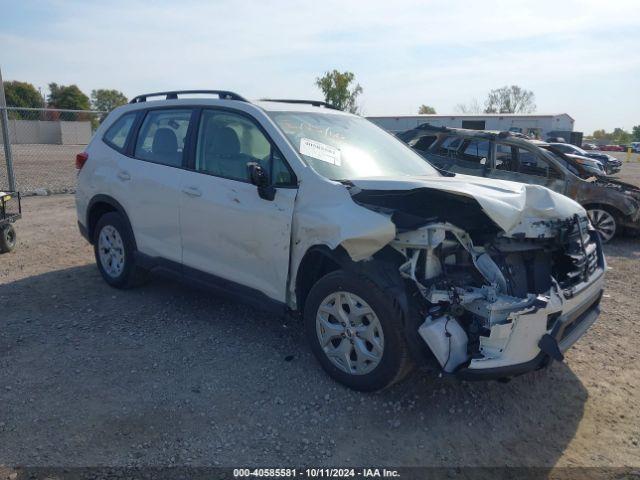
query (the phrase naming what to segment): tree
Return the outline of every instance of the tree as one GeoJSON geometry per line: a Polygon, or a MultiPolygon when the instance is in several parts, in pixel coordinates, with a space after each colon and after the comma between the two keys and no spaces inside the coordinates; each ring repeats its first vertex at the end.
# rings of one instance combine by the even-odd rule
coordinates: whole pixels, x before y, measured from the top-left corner
{"type": "Polygon", "coordinates": [[[114,89],[100,89],[91,91],[91,104],[93,109],[108,112],[119,106],[126,104],[128,101],[127,97],[121,92],[114,89]]]}
{"type": "Polygon", "coordinates": [[[423,104],[419,107],[418,112],[418,114],[435,114],[437,113],[435,109],[433,107],[423,104]]]}
{"type": "Polygon", "coordinates": [[[4,87],[7,106],[11,107],[34,108],[43,108],[43,101],[42,97],[36,88],[31,83],[16,81],[4,81],[4,87]]]}
{"type": "Polygon", "coordinates": [[[48,99],[48,105],[53,108],[61,109],[84,110],[90,110],[90,104],[89,97],[80,90],[75,84],[68,86],[59,85],[56,83],[50,83],[49,86],[50,93],[48,99]]]}
{"type": "Polygon", "coordinates": [[[333,71],[327,72],[321,77],[316,78],[316,84],[324,94],[325,101],[331,104],[340,110],[347,111],[351,113],[358,113],[359,109],[356,102],[357,98],[363,91],[362,87],[356,83],[350,88],[355,79],[355,75],[351,72],[340,72],[334,69],[333,71]]]}
{"type": "Polygon", "coordinates": [[[597,140],[609,140],[610,135],[603,129],[599,129],[601,130],[596,130],[594,131],[592,136],[597,140]]]}
{"type": "Polygon", "coordinates": [[[506,86],[496,89],[490,91],[485,104],[485,113],[530,113],[534,112],[536,108],[535,101],[535,96],[533,92],[522,88],[516,85],[506,86]]]}
{"type": "Polygon", "coordinates": [[[634,141],[640,141],[640,125],[637,125],[632,128],[632,136],[634,141]]]}
{"type": "Polygon", "coordinates": [[[457,104],[454,108],[454,110],[460,113],[465,114],[481,114],[482,109],[477,99],[472,99],[469,103],[465,104],[457,104]]]}

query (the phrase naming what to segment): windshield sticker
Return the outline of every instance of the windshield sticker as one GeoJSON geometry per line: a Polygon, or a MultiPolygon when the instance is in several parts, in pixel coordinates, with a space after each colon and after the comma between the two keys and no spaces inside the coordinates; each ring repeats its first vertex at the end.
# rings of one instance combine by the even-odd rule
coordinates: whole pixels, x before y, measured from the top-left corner
{"type": "Polygon", "coordinates": [[[306,138],[301,138],[299,150],[301,154],[338,166],[341,166],[341,161],[340,150],[329,145],[306,138]]]}

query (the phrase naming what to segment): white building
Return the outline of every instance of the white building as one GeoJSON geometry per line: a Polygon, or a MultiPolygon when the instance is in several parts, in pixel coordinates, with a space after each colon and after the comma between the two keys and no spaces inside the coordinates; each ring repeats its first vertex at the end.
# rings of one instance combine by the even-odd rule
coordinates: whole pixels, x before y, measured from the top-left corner
{"type": "Polygon", "coordinates": [[[465,114],[443,115],[435,114],[413,115],[381,116],[371,116],[366,118],[391,133],[396,133],[412,129],[423,123],[428,123],[434,126],[439,126],[485,130],[509,131],[518,132],[544,139],[550,136],[568,136],[565,132],[572,132],[574,128],[574,119],[566,113],[551,115],[525,114],[465,114]]]}

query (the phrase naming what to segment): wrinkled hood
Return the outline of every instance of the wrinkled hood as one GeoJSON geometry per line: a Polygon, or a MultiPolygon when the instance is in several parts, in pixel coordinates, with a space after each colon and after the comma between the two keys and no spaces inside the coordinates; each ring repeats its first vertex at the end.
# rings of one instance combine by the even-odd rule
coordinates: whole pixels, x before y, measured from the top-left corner
{"type": "Polygon", "coordinates": [[[490,219],[494,221],[506,234],[513,234],[530,230],[530,226],[543,220],[564,220],[572,218],[576,213],[583,217],[587,214],[579,204],[567,197],[542,186],[457,174],[453,177],[377,177],[356,179],[351,181],[353,185],[362,190],[391,191],[407,191],[419,189],[437,190],[474,199],[490,219]]]}

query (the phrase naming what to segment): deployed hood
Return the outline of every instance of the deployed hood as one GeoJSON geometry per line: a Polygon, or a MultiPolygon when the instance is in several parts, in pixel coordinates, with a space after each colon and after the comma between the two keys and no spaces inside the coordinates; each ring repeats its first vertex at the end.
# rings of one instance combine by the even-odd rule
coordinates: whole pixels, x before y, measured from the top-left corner
{"type": "MultiPolygon", "coordinates": [[[[479,205],[484,213],[501,229],[508,235],[544,236],[545,220],[570,220],[574,215],[585,216],[586,212],[579,204],[569,198],[541,186],[457,174],[455,177],[382,177],[354,179],[350,182],[359,190],[353,192],[354,198],[363,203],[371,203],[372,195],[380,199],[384,198],[386,192],[397,197],[414,191],[445,192],[447,198],[461,197],[471,199],[479,205]]],[[[442,205],[424,205],[431,211],[443,210],[447,213],[447,204],[442,205]]],[[[459,215],[464,212],[453,211],[464,208],[463,204],[455,204],[448,211],[451,215],[459,215]]],[[[417,206],[414,205],[411,212],[415,215],[417,206]]],[[[431,198],[435,203],[438,199],[431,198]]],[[[396,200],[394,207],[398,204],[396,200]]]]}

